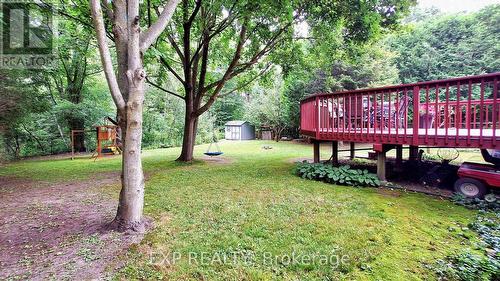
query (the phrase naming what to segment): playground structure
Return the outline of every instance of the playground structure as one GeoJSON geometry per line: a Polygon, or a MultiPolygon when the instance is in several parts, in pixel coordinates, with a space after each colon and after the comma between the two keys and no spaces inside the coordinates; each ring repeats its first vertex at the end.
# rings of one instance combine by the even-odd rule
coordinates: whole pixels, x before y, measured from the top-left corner
{"type": "Polygon", "coordinates": [[[106,155],[114,155],[122,153],[119,142],[120,137],[117,125],[108,125],[95,126],[95,130],[71,130],[71,140],[72,154],[71,159],[74,159],[74,143],[75,135],[79,134],[83,134],[86,132],[96,132],[96,142],[97,140],[96,151],[92,154],[91,158],[94,158],[94,162],[98,158],[102,157],[106,155]]]}
{"type": "Polygon", "coordinates": [[[119,135],[118,131],[118,127],[115,125],[104,125],[102,126],[96,126],[97,138],[97,146],[96,151],[92,156],[96,159],[101,157],[105,155],[112,155],[121,154],[121,149],[118,144],[119,135]]]}
{"type": "Polygon", "coordinates": [[[320,158],[319,143],[324,142],[332,142],[332,161],[338,164],[338,141],[346,141],[351,143],[351,155],[353,155],[356,143],[372,143],[377,155],[377,174],[381,180],[385,180],[386,151],[396,148],[396,162],[402,162],[402,145],[409,145],[410,160],[415,160],[418,155],[418,149],[421,145],[436,147],[492,149],[500,149],[500,116],[498,90],[500,73],[489,74],[416,83],[332,93],[318,93],[301,100],[301,134],[311,138],[314,145],[314,162],[319,162],[320,158]]]}

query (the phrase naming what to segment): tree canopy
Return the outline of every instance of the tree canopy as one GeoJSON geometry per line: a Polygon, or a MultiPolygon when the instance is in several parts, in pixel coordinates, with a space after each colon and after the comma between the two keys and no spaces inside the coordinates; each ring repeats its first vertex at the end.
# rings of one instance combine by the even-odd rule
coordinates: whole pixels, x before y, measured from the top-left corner
{"type": "Polygon", "coordinates": [[[500,71],[500,47],[498,43],[500,39],[500,5],[492,5],[476,13],[464,15],[444,15],[425,18],[419,22],[411,24],[406,32],[395,34],[386,39],[387,45],[398,54],[395,63],[398,69],[401,82],[406,83],[432,80],[495,72],[500,71]]]}
{"type": "MultiPolygon", "coordinates": [[[[500,5],[493,5],[471,14],[442,14],[435,10],[414,10],[409,16],[404,13],[414,1],[363,1],[361,6],[352,1],[239,1],[202,1],[189,30],[190,77],[195,81],[193,96],[199,90],[201,70],[205,69],[203,84],[206,90],[199,99],[199,110],[209,101],[219,81],[224,83],[207,114],[200,115],[195,144],[211,141],[211,126],[221,129],[226,121],[250,118],[247,110],[266,111],[266,100],[274,95],[286,102],[286,127],[282,134],[298,138],[299,100],[309,94],[321,91],[335,91],[446,78],[500,71],[499,38],[500,5]],[[233,69],[237,75],[225,81],[221,80],[235,54],[243,21],[246,17],[247,21],[246,41],[237,64],[233,69]],[[280,29],[292,21],[273,47],[250,67],[245,66],[280,29]],[[205,68],[201,67],[203,60],[203,30],[211,34],[205,68]],[[295,12],[301,6],[302,15],[295,12]]],[[[61,47],[59,67],[49,71],[23,71],[1,70],[0,133],[3,154],[10,158],[65,152],[69,150],[69,132],[74,127],[69,120],[84,120],[76,126],[89,129],[98,124],[107,116],[115,117],[116,111],[108,92],[102,70],[98,63],[95,41],[92,34],[88,2],[78,0],[74,9],[63,9],[58,5],[60,27],[58,43],[61,47]],[[85,76],[81,75],[85,65],[85,76]]],[[[143,148],[180,146],[183,142],[186,107],[186,86],[181,82],[186,80],[181,54],[186,51],[183,44],[185,11],[192,15],[198,2],[187,1],[187,11],[181,3],[167,29],[144,55],[148,80],[161,88],[148,84],[144,104],[144,124],[143,148]],[[175,41],[179,49],[172,45],[169,37],[175,41]]],[[[162,1],[151,0],[140,3],[142,31],[158,18],[162,1]]],[[[84,145],[88,152],[95,149],[95,134],[85,134],[84,145]]],[[[112,46],[114,38],[111,22],[105,20],[108,42],[112,46]]],[[[251,119],[258,126],[272,123],[270,118],[251,119]]]]}

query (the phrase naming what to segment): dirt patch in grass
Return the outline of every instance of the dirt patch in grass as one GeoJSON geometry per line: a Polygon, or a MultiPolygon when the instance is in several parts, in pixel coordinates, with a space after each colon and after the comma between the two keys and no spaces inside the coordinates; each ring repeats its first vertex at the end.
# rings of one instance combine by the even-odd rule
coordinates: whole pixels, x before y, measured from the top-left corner
{"type": "Polygon", "coordinates": [[[226,157],[222,156],[216,156],[212,157],[208,156],[204,156],[200,159],[203,161],[209,164],[230,164],[234,162],[235,161],[231,158],[226,157]]]}
{"type": "Polygon", "coordinates": [[[398,188],[403,189],[409,191],[427,194],[430,195],[449,198],[453,196],[453,190],[445,188],[433,187],[411,182],[398,182],[397,185],[398,188]]]}
{"type": "MultiPolygon", "coordinates": [[[[48,155],[38,156],[34,156],[24,157],[20,159],[14,160],[13,162],[29,160],[33,160],[37,161],[41,160],[45,161],[48,160],[54,160],[71,159],[72,155],[71,153],[62,153],[58,154],[48,155]]],[[[90,159],[93,154],[90,152],[84,152],[80,153],[76,152],[75,151],[74,158],[88,158],[90,159]]]]}
{"type": "Polygon", "coordinates": [[[133,243],[137,243],[142,237],[119,233],[106,230],[107,224],[113,219],[118,201],[111,196],[111,192],[103,192],[103,188],[110,188],[119,183],[119,175],[111,174],[103,179],[90,179],[85,181],[56,183],[35,182],[24,179],[8,177],[0,177],[0,195],[2,202],[0,220],[0,279],[24,279],[39,280],[54,279],[58,280],[65,279],[85,280],[106,278],[109,271],[121,266],[116,257],[122,253],[133,243]]]}

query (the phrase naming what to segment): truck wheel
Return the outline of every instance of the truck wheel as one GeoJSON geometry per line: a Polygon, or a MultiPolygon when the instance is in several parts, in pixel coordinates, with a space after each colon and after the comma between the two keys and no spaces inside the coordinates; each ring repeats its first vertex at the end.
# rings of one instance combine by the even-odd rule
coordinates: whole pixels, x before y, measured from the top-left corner
{"type": "Polygon", "coordinates": [[[460,178],[455,182],[454,187],[455,191],[465,196],[465,197],[474,198],[483,198],[485,194],[486,194],[488,190],[485,185],[481,182],[475,179],[469,178],[460,178]]]}

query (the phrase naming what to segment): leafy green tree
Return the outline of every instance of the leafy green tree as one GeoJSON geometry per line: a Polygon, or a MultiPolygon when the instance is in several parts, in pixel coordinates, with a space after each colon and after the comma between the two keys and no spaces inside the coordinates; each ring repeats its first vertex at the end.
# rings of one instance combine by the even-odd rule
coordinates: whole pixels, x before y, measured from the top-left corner
{"type": "MultiPolygon", "coordinates": [[[[183,146],[178,161],[192,161],[193,153],[199,117],[207,111],[219,97],[235,92],[234,88],[227,87],[227,82],[236,77],[254,71],[254,76],[258,76],[268,67],[274,51],[287,46],[293,37],[293,26],[299,22],[306,21],[313,27],[327,29],[333,25],[344,32],[337,34],[348,42],[356,42],[365,41],[377,35],[382,28],[396,24],[400,18],[415,1],[409,0],[333,1],[329,0],[313,1],[249,1],[199,0],[195,1],[183,0],[182,7],[173,18],[173,23],[163,39],[158,41],[155,47],[155,59],[182,84],[180,91],[164,88],[165,91],[185,101],[185,121],[183,146]]],[[[152,15],[159,12],[153,2],[149,7],[152,15]]],[[[151,82],[160,87],[165,80],[161,78],[151,82]]]]}
{"type": "Polygon", "coordinates": [[[246,90],[242,91],[241,90],[236,94],[232,95],[228,95],[224,97],[217,100],[214,104],[211,110],[216,117],[216,126],[222,129],[225,123],[231,120],[239,120],[244,119],[245,108],[245,104],[250,97],[250,92],[246,90]]]}
{"type": "Polygon", "coordinates": [[[183,121],[177,116],[183,116],[183,105],[181,101],[173,97],[167,95],[163,92],[153,88],[150,88],[147,92],[147,99],[145,99],[144,109],[143,134],[143,147],[148,148],[155,148],[179,146],[182,142],[183,121]]]}
{"type": "Polygon", "coordinates": [[[391,49],[397,52],[396,65],[399,70],[400,80],[404,83],[433,80],[500,71],[500,47],[498,43],[500,39],[500,5],[491,5],[476,13],[463,15],[443,15],[431,17],[426,20],[417,23],[406,32],[401,34],[397,33],[388,39],[391,49]]]}
{"type": "Polygon", "coordinates": [[[337,59],[323,62],[320,58],[324,55],[322,46],[313,46],[304,54],[303,63],[304,67],[297,67],[285,77],[285,94],[290,102],[289,103],[290,124],[288,124],[287,132],[294,137],[299,137],[300,115],[300,100],[308,95],[320,92],[332,92],[395,84],[399,82],[398,71],[393,61],[396,54],[390,51],[380,42],[376,42],[363,46],[357,46],[356,54],[342,54],[342,50],[337,52],[337,59]]]}
{"type": "MultiPolygon", "coordinates": [[[[19,157],[52,154],[65,152],[69,150],[71,124],[67,121],[69,117],[84,120],[83,128],[91,128],[95,125],[101,123],[105,116],[113,115],[115,110],[109,97],[101,76],[95,76],[87,77],[85,84],[80,94],[81,99],[77,105],[68,101],[64,95],[60,96],[56,90],[50,91],[48,85],[52,80],[43,79],[46,75],[31,71],[17,71],[9,70],[1,72],[6,74],[0,83],[0,94],[2,102],[0,102],[0,133],[3,137],[3,147],[7,155],[17,158],[19,157]],[[2,108],[8,109],[5,112],[2,108]]],[[[85,141],[88,149],[95,149],[95,134],[86,134],[85,141]]]]}
{"type": "MultiPolygon", "coordinates": [[[[53,117],[59,127],[59,120],[62,116],[67,123],[70,130],[80,130],[85,129],[85,121],[87,116],[81,112],[87,108],[80,108],[84,100],[85,85],[86,79],[90,76],[100,73],[101,71],[95,59],[95,53],[91,47],[91,34],[89,30],[71,20],[63,20],[59,22],[60,31],[57,41],[58,63],[58,67],[54,69],[45,71],[34,77],[34,79],[38,79],[40,84],[44,85],[54,106],[65,109],[59,117],[53,117]]],[[[85,134],[79,134],[75,136],[73,145],[74,150],[82,152],[87,150],[85,146],[85,134]]]]}
{"type": "Polygon", "coordinates": [[[280,141],[282,132],[290,125],[290,116],[289,112],[290,107],[288,99],[284,93],[283,82],[278,71],[272,71],[273,76],[278,78],[274,79],[274,84],[270,87],[267,85],[263,86],[259,85],[255,85],[252,89],[250,97],[250,101],[245,107],[245,119],[258,127],[264,126],[271,128],[275,140],[280,141]]]}
{"type": "Polygon", "coordinates": [[[27,136],[27,132],[22,127],[24,122],[29,118],[30,114],[38,112],[43,112],[47,110],[49,106],[46,99],[36,91],[36,87],[33,87],[33,81],[27,78],[27,71],[21,70],[0,70],[0,131],[3,141],[3,146],[7,153],[17,158],[21,156],[22,145],[28,138],[38,142],[39,147],[42,151],[46,148],[40,142],[38,138],[32,134],[27,136]]]}
{"type": "MultiPolygon", "coordinates": [[[[84,129],[99,123],[103,116],[109,113],[110,99],[101,99],[100,93],[93,91],[102,80],[99,75],[101,71],[97,63],[90,30],[79,22],[68,18],[61,18],[58,22],[58,35],[56,40],[58,65],[52,69],[37,70],[9,71],[18,81],[16,87],[23,90],[11,91],[6,91],[5,95],[11,96],[15,94],[15,106],[10,105],[10,109],[24,118],[16,118],[17,122],[9,122],[10,132],[4,133],[4,140],[18,147],[15,154],[11,148],[8,152],[16,157],[66,152],[70,149],[69,132],[73,129],[84,129]],[[37,97],[37,99],[21,98],[26,96],[31,97],[37,97]],[[29,105],[35,101],[39,103],[35,106],[29,105]]],[[[75,151],[86,151],[85,139],[95,138],[95,134],[77,134],[74,144],[75,151]]],[[[106,91],[100,88],[101,93],[106,91]]]]}

